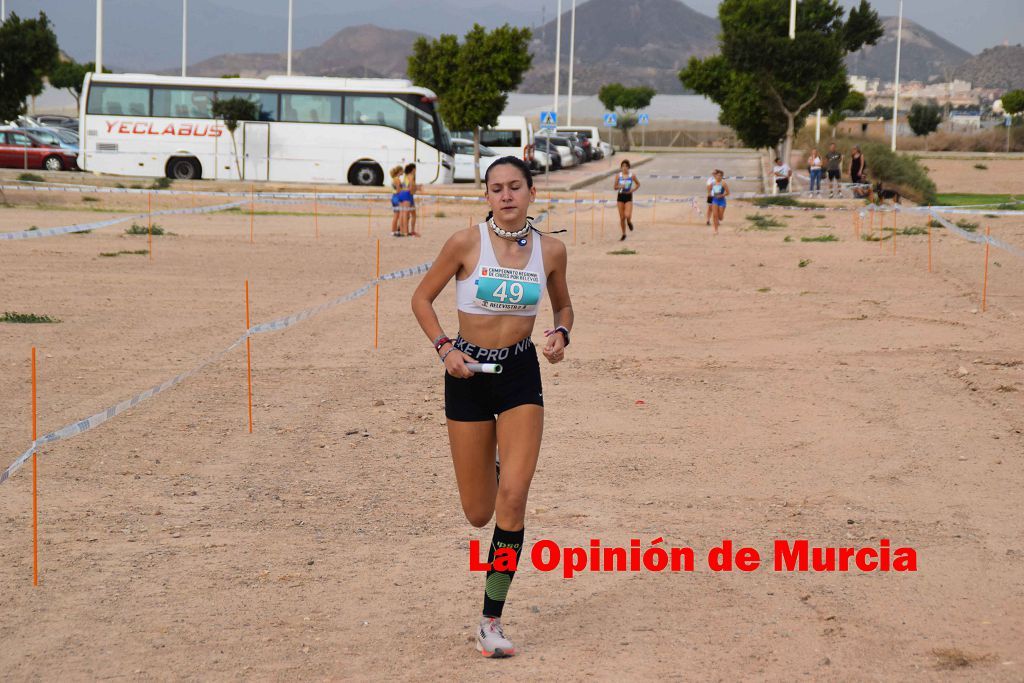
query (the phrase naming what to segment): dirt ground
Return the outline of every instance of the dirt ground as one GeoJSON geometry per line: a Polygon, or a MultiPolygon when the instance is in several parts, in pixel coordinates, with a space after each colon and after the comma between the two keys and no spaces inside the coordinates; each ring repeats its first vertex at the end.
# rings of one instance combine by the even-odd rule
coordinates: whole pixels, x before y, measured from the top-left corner
{"type": "Polygon", "coordinates": [[[940,193],[1020,194],[1024,193],[1024,159],[977,159],[973,160],[925,158],[921,162],[928,170],[940,193]],[[976,168],[981,165],[986,168],[976,168]]]}
{"type": "MultiPolygon", "coordinates": [[[[553,224],[569,228],[569,279],[577,321],[565,363],[542,368],[547,406],[545,440],[528,508],[526,540],[627,547],[633,538],[695,548],[695,573],[584,573],[570,580],[523,565],[511,589],[504,624],[522,652],[510,661],[486,661],[472,649],[484,578],[468,570],[468,543],[491,538],[463,519],[447,448],[440,366],[408,309],[415,278],[381,286],[379,348],[375,349],[373,293],[288,329],[252,338],[255,433],[247,433],[245,350],[239,349],[183,384],[82,435],[45,448],[39,461],[41,586],[32,587],[30,466],[0,486],[0,669],[7,680],[167,679],[378,680],[589,680],[652,679],[1021,680],[1024,676],[1024,460],[1024,261],[996,250],[991,254],[986,313],[980,310],[985,249],[938,230],[933,232],[934,273],[927,273],[927,235],[898,235],[895,245],[857,239],[850,212],[767,212],[785,227],[750,230],[753,208],[733,201],[721,234],[715,238],[687,204],[638,209],[635,234],[620,244],[611,212],[573,218],[561,208],[553,224]],[[918,553],[917,573],[776,573],[771,569],[772,542],[804,538],[819,546],[877,547],[883,537],[918,553]],[[760,549],[766,565],[753,573],[712,573],[702,555],[724,539],[760,549]],[[832,233],[839,242],[801,242],[832,233]]],[[[42,434],[103,409],[213,356],[245,331],[244,280],[249,279],[254,324],[321,303],[371,280],[378,236],[383,272],[431,260],[448,234],[481,215],[477,207],[447,202],[425,220],[423,239],[391,239],[381,216],[368,236],[365,208],[321,207],[318,240],[311,215],[255,215],[254,244],[245,213],[157,219],[175,235],[156,238],[155,256],[98,254],[145,249],[146,238],[122,235],[122,228],[0,244],[0,310],[48,314],[62,321],[51,325],[0,324],[0,466],[4,467],[30,443],[29,347],[39,347],[39,415],[42,434]]],[[[14,208],[0,208],[0,231],[98,220],[146,204],[138,197],[96,201],[9,193],[14,208]]],[[[1024,247],[1024,219],[985,219],[998,237],[1024,247]]],[[[439,300],[446,331],[457,331],[451,287],[439,300]]],[[[260,206],[263,211],[307,212],[308,206],[260,206]]],[[[900,230],[925,223],[901,218],[900,230]]],[[[551,319],[545,305],[537,330],[551,319]]]]}

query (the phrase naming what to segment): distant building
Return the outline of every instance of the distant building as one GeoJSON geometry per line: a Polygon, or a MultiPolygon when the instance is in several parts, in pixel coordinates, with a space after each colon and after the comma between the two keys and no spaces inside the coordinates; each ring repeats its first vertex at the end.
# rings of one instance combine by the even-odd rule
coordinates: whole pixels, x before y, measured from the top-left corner
{"type": "Polygon", "coordinates": [[[981,130],[982,126],[982,116],[980,111],[952,111],[943,128],[951,132],[972,132],[981,130]]]}
{"type": "MultiPolygon", "coordinates": [[[[836,128],[837,134],[853,138],[883,141],[890,139],[892,134],[892,120],[874,117],[850,117],[837,124],[836,128]]],[[[913,135],[905,116],[901,115],[898,119],[897,136],[913,135]]]]}

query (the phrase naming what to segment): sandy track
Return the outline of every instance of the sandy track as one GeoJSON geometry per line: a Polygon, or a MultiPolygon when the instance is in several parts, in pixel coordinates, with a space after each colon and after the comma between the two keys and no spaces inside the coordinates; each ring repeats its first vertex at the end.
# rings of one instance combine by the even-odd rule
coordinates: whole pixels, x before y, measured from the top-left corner
{"type": "MultiPolygon", "coordinates": [[[[916,574],[714,574],[702,566],[693,574],[586,574],[570,581],[526,567],[518,573],[506,612],[507,629],[523,650],[513,662],[484,662],[469,642],[481,602],[482,578],[467,571],[468,541],[490,537],[463,520],[446,447],[439,368],[407,308],[414,280],[382,287],[381,349],[372,350],[373,298],[368,296],[293,328],[253,339],[256,433],[246,434],[244,352],[237,351],[196,378],[93,431],[47,449],[41,460],[42,587],[31,588],[30,469],[23,469],[0,489],[0,584],[6,589],[0,667],[10,678],[476,679],[489,674],[544,680],[603,678],[935,678],[951,666],[963,677],[1019,681],[1024,663],[1024,530],[1020,521],[1024,442],[1024,264],[1007,255],[994,255],[988,313],[977,313],[982,251],[949,235],[935,234],[936,274],[926,274],[926,237],[898,237],[897,250],[854,239],[849,215],[771,212],[788,226],[772,231],[745,231],[750,208],[733,203],[722,235],[714,239],[689,209],[639,211],[632,255],[614,255],[612,212],[606,214],[605,241],[590,238],[590,217],[580,216],[568,274],[578,318],[567,362],[543,369],[548,408],[545,443],[529,506],[526,537],[582,546],[595,536],[608,546],[657,538],[703,551],[726,537],[769,553],[773,539],[808,538],[820,545],[873,545],[882,537],[917,548],[922,569],[916,574]],[[832,232],[840,243],[801,243],[798,238],[832,232]]],[[[119,237],[119,229],[5,244],[0,249],[2,309],[52,314],[64,321],[54,326],[0,325],[0,405],[5,465],[28,443],[28,348],[41,348],[40,426],[44,432],[105,407],[201,361],[243,332],[243,279],[251,279],[254,322],[267,320],[353,290],[372,276],[374,241],[366,236],[366,216],[325,216],[317,243],[309,217],[256,216],[256,244],[249,245],[247,215],[161,218],[177,236],[159,238],[153,265],[142,256],[98,257],[99,251],[144,248],[145,238],[119,237]]],[[[384,240],[383,271],[430,260],[447,234],[467,224],[467,207],[445,205],[446,218],[428,219],[423,240],[384,240]]],[[[14,197],[20,208],[1,210],[2,230],[77,222],[83,214],[32,209],[33,198],[14,197]]],[[[999,219],[1000,237],[1024,245],[1024,222],[999,219]]],[[[446,330],[455,332],[451,292],[444,293],[446,330]]]]}

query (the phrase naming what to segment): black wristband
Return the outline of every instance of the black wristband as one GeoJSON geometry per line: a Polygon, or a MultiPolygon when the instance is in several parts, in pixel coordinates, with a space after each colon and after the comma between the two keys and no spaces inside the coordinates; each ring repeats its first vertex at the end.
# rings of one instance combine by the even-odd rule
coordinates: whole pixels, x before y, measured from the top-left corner
{"type": "Polygon", "coordinates": [[[557,326],[554,331],[562,333],[565,342],[564,346],[566,347],[570,344],[570,340],[569,333],[568,329],[563,326],[557,326]]]}

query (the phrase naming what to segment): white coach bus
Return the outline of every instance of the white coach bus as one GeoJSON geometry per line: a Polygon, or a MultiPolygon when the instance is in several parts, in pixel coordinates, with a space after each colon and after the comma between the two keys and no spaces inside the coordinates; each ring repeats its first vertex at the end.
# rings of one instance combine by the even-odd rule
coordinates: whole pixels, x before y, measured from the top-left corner
{"type": "Polygon", "coordinates": [[[269,76],[265,79],[180,77],[134,74],[88,74],[84,83],[80,107],[80,152],[78,163],[84,170],[104,173],[182,179],[241,179],[383,185],[388,168],[415,162],[419,183],[452,183],[454,161],[450,136],[436,110],[434,93],[404,80],[269,76]],[[240,122],[235,133],[235,146],[223,121],[212,117],[214,100],[241,97],[258,104],[260,120],[240,122]]]}

